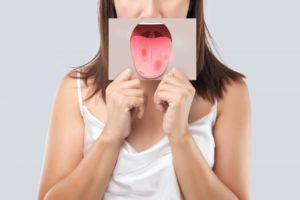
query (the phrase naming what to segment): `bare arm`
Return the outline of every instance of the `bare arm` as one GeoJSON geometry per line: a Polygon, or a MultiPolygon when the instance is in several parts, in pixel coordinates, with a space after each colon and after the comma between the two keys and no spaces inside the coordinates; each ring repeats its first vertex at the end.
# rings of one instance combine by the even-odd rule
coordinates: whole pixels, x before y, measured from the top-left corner
{"type": "Polygon", "coordinates": [[[221,107],[222,107],[214,128],[214,136],[216,143],[216,153],[214,169],[210,168],[190,133],[183,134],[183,137],[172,140],[170,142],[172,148],[173,160],[177,177],[182,191],[186,200],[201,199],[209,200],[213,199],[220,200],[249,200],[249,158],[250,124],[250,102],[247,87],[245,83],[241,84],[234,83],[227,88],[221,107]]]}
{"type": "Polygon", "coordinates": [[[98,199],[103,196],[106,189],[115,165],[119,152],[122,140],[117,140],[110,137],[112,130],[107,127],[104,128],[101,135],[94,144],[83,159],[83,138],[84,124],[79,109],[79,105],[77,100],[76,81],[69,77],[65,76],[58,89],[54,101],[46,147],[45,152],[45,157],[38,196],[39,200],[46,199],[98,199]]]}
{"type": "MultiPolygon", "coordinates": [[[[100,199],[103,195],[107,187],[107,185],[111,177],[116,162],[120,147],[120,143],[105,137],[102,134],[95,143],[91,149],[80,163],[70,174],[61,180],[50,189],[46,194],[44,199],[48,200],[55,199],[100,199]]],[[[101,133],[107,135],[106,129],[101,133]]]]}

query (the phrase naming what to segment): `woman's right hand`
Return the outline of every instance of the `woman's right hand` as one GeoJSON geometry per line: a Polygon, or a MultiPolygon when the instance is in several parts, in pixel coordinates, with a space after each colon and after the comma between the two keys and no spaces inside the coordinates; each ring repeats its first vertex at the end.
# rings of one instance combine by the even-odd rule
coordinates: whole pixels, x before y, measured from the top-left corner
{"type": "Polygon", "coordinates": [[[114,81],[113,81],[107,86],[106,91],[107,118],[105,126],[111,131],[108,131],[111,137],[115,139],[119,139],[123,140],[130,134],[131,130],[131,126],[132,122],[135,117],[141,118],[143,116],[145,108],[145,91],[141,84],[141,82],[138,78],[134,78],[132,70],[128,68],[117,76],[114,81]]]}

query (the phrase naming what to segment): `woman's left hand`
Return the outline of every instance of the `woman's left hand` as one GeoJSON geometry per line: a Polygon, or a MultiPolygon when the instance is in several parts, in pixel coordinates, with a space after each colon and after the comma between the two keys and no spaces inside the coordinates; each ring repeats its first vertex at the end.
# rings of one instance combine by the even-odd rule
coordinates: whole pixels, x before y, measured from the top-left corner
{"type": "Polygon", "coordinates": [[[179,137],[186,133],[188,129],[188,121],[189,113],[191,106],[195,93],[195,89],[188,79],[184,73],[177,68],[173,68],[170,72],[163,77],[156,90],[154,96],[154,102],[156,107],[159,111],[164,112],[163,125],[163,129],[166,134],[170,137],[175,138],[179,137]]]}

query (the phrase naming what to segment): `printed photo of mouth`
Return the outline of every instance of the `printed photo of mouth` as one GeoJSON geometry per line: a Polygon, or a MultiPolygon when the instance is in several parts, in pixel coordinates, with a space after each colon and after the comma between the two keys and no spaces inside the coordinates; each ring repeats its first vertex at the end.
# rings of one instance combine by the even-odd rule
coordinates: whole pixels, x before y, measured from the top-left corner
{"type": "Polygon", "coordinates": [[[138,75],[144,78],[150,79],[157,78],[163,74],[166,70],[171,56],[172,46],[172,38],[169,30],[165,24],[158,22],[141,22],[136,25],[131,34],[130,41],[130,45],[131,53],[134,63],[136,71],[138,75]]]}

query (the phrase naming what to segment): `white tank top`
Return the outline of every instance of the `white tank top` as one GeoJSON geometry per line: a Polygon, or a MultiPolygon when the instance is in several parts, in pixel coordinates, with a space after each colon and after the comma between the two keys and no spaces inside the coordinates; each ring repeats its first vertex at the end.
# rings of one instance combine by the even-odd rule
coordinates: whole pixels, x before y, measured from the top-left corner
{"type": "MultiPolygon", "coordinates": [[[[104,195],[104,200],[155,200],[159,199],[170,200],[180,200],[184,198],[181,195],[179,185],[176,177],[172,160],[171,148],[169,144],[168,138],[166,135],[149,148],[141,152],[137,152],[126,140],[121,147],[115,168],[107,189],[104,195]]],[[[193,123],[189,123],[189,130],[210,167],[212,168],[214,164],[215,144],[212,132],[212,128],[215,122],[217,113],[217,100],[208,114],[193,123]]],[[[84,155],[86,155],[90,148],[101,133],[104,127],[104,123],[95,117],[87,108],[83,103],[81,92],[81,80],[77,78],[78,98],[80,107],[80,111],[84,121],[85,126],[84,135],[84,155]]],[[[81,76],[77,71],[77,77],[81,76]]]]}

